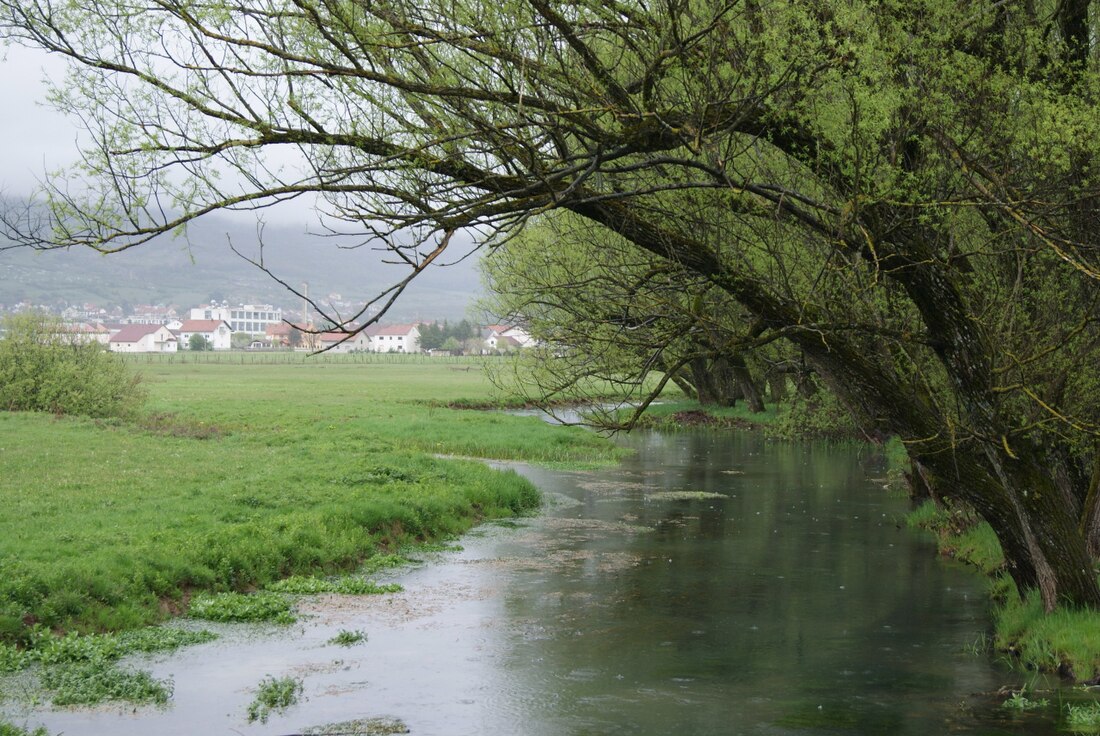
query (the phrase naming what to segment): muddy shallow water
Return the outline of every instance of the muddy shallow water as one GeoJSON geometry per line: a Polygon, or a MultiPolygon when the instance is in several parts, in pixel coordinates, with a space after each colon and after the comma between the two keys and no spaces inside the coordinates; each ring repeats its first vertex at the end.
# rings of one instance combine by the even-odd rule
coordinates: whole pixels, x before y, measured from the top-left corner
{"type": "Polygon", "coordinates": [[[439,555],[424,565],[394,573],[406,592],[374,597],[321,596],[303,601],[303,621],[289,628],[215,626],[222,639],[165,657],[129,661],[174,681],[174,697],[166,709],[107,706],[93,710],[36,709],[11,699],[0,704],[4,717],[66,734],[295,734],[323,724],[377,717],[399,718],[414,734],[445,736],[511,734],[526,736],[618,734],[1054,734],[1054,725],[1042,716],[1013,716],[990,693],[1028,678],[970,650],[989,626],[983,583],[967,570],[936,558],[931,543],[898,526],[906,502],[883,492],[881,460],[865,451],[821,444],[770,442],[751,434],[675,436],[639,435],[629,439],[639,454],[616,469],[587,474],[521,468],[548,496],[547,508],[538,516],[483,527],[461,540],[462,550],[439,555]],[[256,685],[265,675],[302,677],[303,701],[261,725],[245,718],[256,685]],[[326,643],[341,630],[364,631],[368,639],[352,648],[326,643]]]}

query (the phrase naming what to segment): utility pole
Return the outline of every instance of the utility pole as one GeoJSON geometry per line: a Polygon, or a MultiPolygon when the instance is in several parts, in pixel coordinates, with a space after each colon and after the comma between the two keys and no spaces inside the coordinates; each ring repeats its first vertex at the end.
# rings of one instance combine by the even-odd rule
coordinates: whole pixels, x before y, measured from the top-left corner
{"type": "Polygon", "coordinates": [[[302,328],[307,329],[309,325],[308,314],[308,289],[309,287],[308,282],[303,282],[303,300],[302,323],[302,328]]]}

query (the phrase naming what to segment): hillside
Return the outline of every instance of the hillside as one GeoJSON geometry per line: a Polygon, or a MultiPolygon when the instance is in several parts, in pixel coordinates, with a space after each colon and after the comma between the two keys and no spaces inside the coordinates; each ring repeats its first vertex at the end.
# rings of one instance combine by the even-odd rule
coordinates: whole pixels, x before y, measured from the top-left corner
{"type": "MultiPolygon", "coordinates": [[[[108,257],[90,250],[33,251],[21,248],[0,251],[0,306],[30,301],[36,304],[95,303],[100,305],[165,303],[188,307],[214,299],[295,307],[301,302],[268,276],[231,251],[230,242],[250,257],[259,257],[259,240],[254,226],[224,218],[209,217],[192,226],[185,238],[164,238],[108,257]]],[[[308,281],[310,294],[326,302],[329,294],[339,294],[344,302],[362,302],[404,275],[405,269],[382,263],[383,254],[365,247],[349,249],[341,241],[305,232],[303,228],[267,225],[263,232],[263,260],[270,270],[296,288],[308,281]]],[[[409,288],[391,311],[389,320],[462,318],[479,288],[475,257],[459,263],[429,269],[409,288]]],[[[454,242],[453,262],[468,251],[472,241],[454,242]]]]}

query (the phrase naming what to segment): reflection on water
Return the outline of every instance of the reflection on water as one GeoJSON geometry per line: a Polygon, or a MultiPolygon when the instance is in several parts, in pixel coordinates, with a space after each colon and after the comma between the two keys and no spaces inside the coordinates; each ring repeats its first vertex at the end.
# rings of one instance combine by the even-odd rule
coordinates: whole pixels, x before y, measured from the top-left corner
{"type": "Polygon", "coordinates": [[[523,469],[554,501],[542,516],[480,529],[463,542],[465,550],[400,575],[407,592],[382,599],[325,598],[306,605],[313,617],[287,634],[252,636],[251,629],[226,627],[227,639],[153,663],[154,673],[176,680],[175,706],[168,711],[20,712],[0,703],[0,709],[68,733],[298,733],[307,727],[358,718],[401,717],[414,734],[546,736],[612,734],[1014,734],[1055,733],[1044,717],[1012,718],[989,693],[1021,678],[966,650],[986,630],[988,615],[979,579],[936,558],[932,546],[898,525],[906,503],[883,492],[879,460],[866,451],[822,444],[769,442],[752,434],[696,434],[666,436],[641,434],[628,439],[640,452],[620,468],[591,474],[523,469]],[[303,677],[307,701],[262,726],[243,720],[252,687],[265,675],[303,677]],[[344,649],[325,643],[340,629],[364,630],[370,638],[360,647],[344,649]]]}
{"type": "Polygon", "coordinates": [[[996,690],[1007,676],[964,649],[985,630],[988,613],[978,580],[935,559],[934,550],[897,524],[905,503],[884,495],[874,459],[853,449],[820,444],[770,443],[754,435],[689,434],[672,436],[649,435],[638,440],[640,455],[608,480],[577,476],[569,482],[532,472],[537,481],[582,501],[560,515],[643,528],[647,533],[607,534],[591,525],[559,529],[552,522],[540,544],[559,557],[551,573],[517,576],[506,590],[505,607],[509,620],[530,622],[533,634],[517,637],[498,676],[502,686],[524,691],[526,733],[695,734],[831,732],[923,734],[941,732],[960,715],[957,703],[969,693],[996,690]],[[720,493],[724,498],[667,502],[649,500],[673,489],[720,493]]]}

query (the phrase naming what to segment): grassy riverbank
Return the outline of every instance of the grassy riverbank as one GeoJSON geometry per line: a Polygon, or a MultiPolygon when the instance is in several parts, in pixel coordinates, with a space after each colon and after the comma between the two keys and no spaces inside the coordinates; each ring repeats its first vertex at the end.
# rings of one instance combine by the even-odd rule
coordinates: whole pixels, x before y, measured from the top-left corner
{"type": "Polygon", "coordinates": [[[349,570],[369,556],[409,541],[454,536],[482,518],[516,514],[538,503],[535,490],[515,473],[495,471],[481,463],[437,457],[451,455],[572,464],[612,463],[620,452],[607,441],[581,429],[551,428],[541,420],[438,408],[452,400],[490,402],[498,400],[477,363],[392,362],[261,365],[156,363],[138,366],[151,396],[147,412],[138,422],[97,421],[28,413],[0,413],[0,584],[0,641],[26,641],[35,626],[56,630],[99,631],[133,628],[185,610],[192,592],[203,590],[252,590],[289,575],[349,570]]]}
{"type": "Polygon", "coordinates": [[[1046,615],[1037,592],[1025,599],[1021,599],[1011,578],[1003,569],[1004,559],[998,541],[988,524],[978,521],[970,514],[950,511],[928,502],[916,509],[907,520],[911,527],[930,530],[936,534],[941,552],[975,567],[990,578],[994,610],[994,636],[992,644],[997,650],[1009,653],[1025,668],[1058,673],[1069,679],[1082,682],[1100,676],[1100,615],[1093,611],[1060,610],[1046,615]]]}

